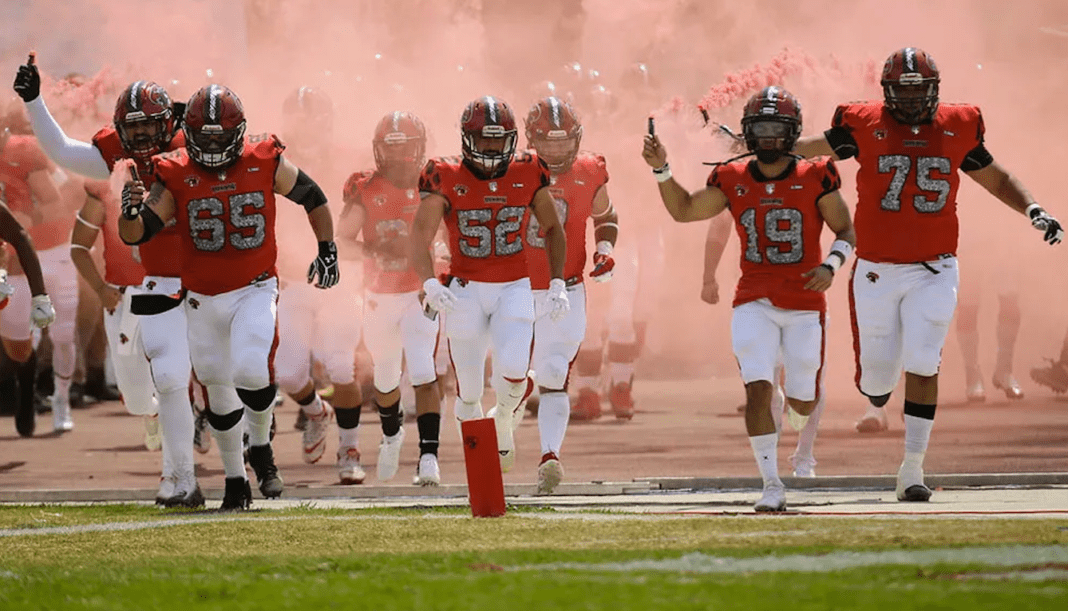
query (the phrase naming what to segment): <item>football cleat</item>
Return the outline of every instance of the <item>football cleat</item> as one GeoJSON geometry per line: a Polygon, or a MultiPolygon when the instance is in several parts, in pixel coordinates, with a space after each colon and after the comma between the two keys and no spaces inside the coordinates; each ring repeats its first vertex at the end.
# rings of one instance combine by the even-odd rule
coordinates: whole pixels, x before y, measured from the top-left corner
{"type": "Polygon", "coordinates": [[[888,419],[885,408],[880,408],[869,404],[864,415],[855,425],[857,431],[861,433],[876,433],[888,430],[888,419]]]}
{"type": "Polygon", "coordinates": [[[1004,392],[1007,399],[1014,400],[1023,400],[1024,394],[1018,382],[1011,372],[1005,372],[999,373],[995,372],[992,382],[994,388],[1004,392]]]}
{"type": "Polygon", "coordinates": [[[379,481],[389,481],[395,476],[399,469],[400,456],[405,435],[404,427],[400,427],[395,435],[389,436],[384,436],[380,442],[377,469],[377,477],[379,481]]]}
{"type": "Polygon", "coordinates": [[[274,462],[273,450],[270,444],[259,446],[249,446],[248,462],[256,474],[259,489],[265,498],[275,498],[280,497],[284,489],[284,483],[274,462]]]}
{"type": "Polygon", "coordinates": [[[416,474],[413,480],[413,485],[427,487],[437,486],[440,485],[440,471],[436,454],[425,453],[421,455],[416,474]]]}
{"type": "Polygon", "coordinates": [[[1032,378],[1035,382],[1048,387],[1058,394],[1065,393],[1068,389],[1068,368],[1065,364],[1058,361],[1049,360],[1049,365],[1045,367],[1033,368],[1030,373],[1032,378]]]}
{"type": "Polygon", "coordinates": [[[542,456],[538,471],[537,494],[542,495],[547,495],[552,494],[563,478],[564,474],[564,469],[561,462],[555,453],[549,452],[542,456]]]}
{"type": "MultiPolygon", "coordinates": [[[[302,435],[303,459],[305,463],[313,464],[319,461],[325,452],[327,436],[330,424],[334,417],[334,410],[327,402],[322,401],[323,410],[319,415],[307,417],[302,435]]],[[[300,413],[305,413],[301,408],[300,413]]]]}
{"type": "Polygon", "coordinates": [[[632,395],[632,387],[630,383],[625,382],[621,382],[612,386],[609,395],[609,400],[613,413],[618,420],[631,420],[635,412],[635,406],[632,395]]]}
{"type": "Polygon", "coordinates": [[[160,478],[160,485],[155,500],[156,505],[165,506],[168,499],[169,499],[174,495],[177,479],[173,476],[164,476],[160,478]]]}
{"type": "Polygon", "coordinates": [[[366,477],[366,473],[362,467],[360,460],[360,453],[356,447],[349,447],[345,448],[339,448],[337,459],[337,465],[339,476],[339,480],[342,485],[362,484],[366,477]]]}
{"type": "Polygon", "coordinates": [[[784,486],[778,485],[773,485],[764,487],[762,498],[754,505],[754,511],[762,513],[767,512],[781,512],[786,510],[786,503],[784,486]]]}
{"type": "Polygon", "coordinates": [[[570,417],[572,421],[591,421],[600,418],[601,414],[601,402],[599,394],[591,389],[583,388],[579,390],[578,396],[571,409],[571,415],[570,417]]]}
{"type": "Polygon", "coordinates": [[[220,511],[236,511],[247,510],[251,507],[252,495],[249,481],[243,477],[235,477],[233,478],[226,478],[225,485],[224,496],[220,507],[220,511]]]}

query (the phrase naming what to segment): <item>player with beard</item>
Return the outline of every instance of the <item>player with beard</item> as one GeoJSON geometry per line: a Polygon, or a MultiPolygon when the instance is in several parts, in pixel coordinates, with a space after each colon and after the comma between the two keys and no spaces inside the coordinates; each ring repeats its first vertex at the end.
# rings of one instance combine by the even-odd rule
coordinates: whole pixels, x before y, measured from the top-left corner
{"type": "Polygon", "coordinates": [[[962,171],[1006,205],[1026,216],[1049,244],[1058,244],[1064,237],[1060,223],[1037,204],[1019,181],[996,162],[984,144],[985,128],[980,110],[974,105],[939,103],[940,73],[929,53],[910,47],[893,52],[884,65],[881,77],[883,100],[839,105],[828,131],[799,140],[794,151],[805,157],[828,155],[837,160],[856,157],[858,199],[855,218],[858,240],[858,256],[849,288],[857,363],[856,384],[870,403],[857,428],[886,429],[885,405],[905,370],[905,454],[897,475],[896,495],[899,501],[928,501],[932,492],[924,483],[923,465],[938,401],[938,377],[943,346],[956,308],[959,283],[957,252],[959,233],[956,196],[962,171]]]}
{"type": "Polygon", "coordinates": [[[227,477],[222,509],[246,509],[252,501],[242,455],[242,418],[247,414],[250,443],[248,462],[256,474],[261,494],[269,498],[280,496],[283,489],[269,441],[276,388],[272,358],[277,343],[276,306],[277,296],[275,218],[275,193],[302,205],[319,244],[319,254],[308,271],[308,282],[327,289],[338,282],[338,268],[331,213],[324,194],[315,182],[281,155],[284,147],[274,135],[245,136],[245,115],[239,98],[228,88],[214,84],[199,89],[187,102],[183,124],[187,146],[152,158],[155,183],[146,203],[143,184],[136,180],[124,187],[120,235],[127,244],[146,244],[173,218],[179,231],[182,287],[186,294],[184,303],[189,322],[189,343],[195,375],[207,388],[209,399],[208,414],[227,477]]]}
{"type": "MultiPolygon", "coordinates": [[[[106,307],[115,308],[107,317],[108,338],[122,390],[132,413],[152,414],[158,409],[162,443],[162,478],[156,501],[169,505],[198,506],[204,503],[194,472],[193,446],[194,424],[189,392],[191,370],[185,309],[181,308],[180,265],[176,254],[180,238],[174,225],[162,229],[153,242],[140,245],[135,250],[144,274],[140,282],[129,268],[131,255],[117,234],[119,211],[118,197],[106,184],[89,185],[92,196],[77,215],[69,256],[83,276],[97,291],[106,307]],[[87,252],[101,230],[104,234],[106,275],[102,279],[87,252]],[[144,397],[154,391],[155,404],[145,404],[144,397]],[[148,359],[149,371],[141,366],[140,359],[148,359]]],[[[25,103],[34,130],[48,155],[59,165],[94,180],[107,181],[117,166],[127,166],[151,184],[150,158],[155,154],[184,147],[184,135],[176,131],[176,111],[164,87],[149,81],[137,81],[127,86],[116,100],[112,125],[101,128],[88,143],[69,138],[53,118],[40,94],[40,76],[33,62],[19,67],[14,86],[25,103]]]]}
{"type": "Polygon", "coordinates": [[[839,193],[840,179],[833,162],[823,159],[813,161],[799,160],[788,153],[801,132],[801,109],[796,99],[786,90],[774,86],[765,88],[747,101],[742,120],[743,134],[754,161],[736,158],[715,167],[703,189],[690,194],[672,178],[664,147],[652,132],[646,137],[642,155],[656,176],[664,205],[677,222],[703,221],[729,209],[742,244],[740,277],[736,291],[732,321],[732,344],[747,395],[745,419],[750,443],[764,483],[763,495],[753,508],[759,512],[785,510],[786,504],[784,486],[778,474],[777,449],[779,435],[771,406],[780,355],[785,373],[785,392],[791,408],[803,419],[812,413],[824,391],[822,385],[824,361],[826,300],[823,293],[831,286],[835,272],[847,261],[856,239],[846,204],[839,193]],[[825,224],[837,235],[829,255],[821,262],[820,235],[825,224]]]}
{"type": "MultiPolygon", "coordinates": [[[[415,485],[432,486],[440,484],[438,460],[441,402],[434,362],[439,326],[438,321],[424,315],[419,298],[421,279],[412,267],[408,254],[413,222],[420,203],[419,175],[425,161],[426,131],[422,121],[410,112],[395,111],[384,116],[377,124],[372,142],[376,167],[375,171],[354,173],[346,182],[340,236],[353,245],[362,231],[365,268],[364,339],[374,364],[375,403],[380,417],[383,437],[379,449],[377,473],[379,481],[388,481],[396,474],[405,433],[400,410],[402,369],[405,365],[415,390],[420,459],[414,481],[415,485]]],[[[347,445],[349,454],[356,450],[356,438],[353,434],[347,445]]],[[[358,424],[359,414],[357,409],[353,422],[358,424]]]]}
{"type": "Polygon", "coordinates": [[[550,280],[549,262],[544,251],[545,241],[536,219],[531,220],[526,234],[527,258],[535,301],[534,347],[531,364],[539,385],[540,403],[537,412],[542,454],[538,472],[538,493],[550,495],[563,478],[564,470],[559,456],[570,414],[570,405],[567,390],[570,371],[586,332],[586,293],[582,278],[586,260],[586,222],[592,219],[596,246],[590,278],[601,283],[610,279],[615,265],[612,253],[618,233],[618,217],[609,198],[607,184],[609,178],[604,157],[580,150],[583,128],[578,116],[570,104],[552,95],[535,103],[528,112],[525,122],[527,142],[551,171],[549,190],[556,202],[558,215],[564,228],[568,249],[564,272],[570,310],[558,320],[549,319],[548,292],[550,280]]]}
{"type": "Polygon", "coordinates": [[[534,153],[515,154],[518,136],[515,117],[509,105],[497,98],[486,95],[469,103],[461,116],[462,158],[435,158],[428,161],[418,184],[423,198],[414,221],[410,255],[414,269],[423,281],[427,308],[446,314],[444,327],[456,373],[458,395],[454,410],[457,422],[482,417],[481,397],[483,391],[487,350],[492,348],[494,373],[503,379],[494,412],[502,472],[510,470],[516,460],[512,426],[516,410],[534,386],[528,374],[535,311],[524,249],[524,232],[531,209],[544,233],[551,278],[546,299],[551,318],[557,320],[570,309],[563,274],[567,243],[549,188],[549,169],[534,153]],[[445,220],[452,266],[443,283],[434,277],[431,248],[437,228],[445,220]]]}

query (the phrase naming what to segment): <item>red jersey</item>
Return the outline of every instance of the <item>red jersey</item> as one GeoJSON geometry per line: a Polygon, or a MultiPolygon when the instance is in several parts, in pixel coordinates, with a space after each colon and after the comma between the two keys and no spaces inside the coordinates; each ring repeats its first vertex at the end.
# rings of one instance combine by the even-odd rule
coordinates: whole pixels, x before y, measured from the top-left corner
{"type": "Polygon", "coordinates": [[[726,195],[742,247],[740,261],[741,274],[733,303],[734,307],[763,298],[769,299],[774,306],[785,309],[825,311],[826,303],[824,293],[803,288],[808,280],[801,275],[819,265],[823,259],[820,243],[824,220],[817,205],[819,198],[840,188],[841,180],[833,161],[824,157],[797,161],[789,166],[781,176],[768,178],[761,174],[755,160],[738,161],[718,166],[708,178],[707,185],[719,189],[726,195]]]}
{"type": "MultiPolygon", "coordinates": [[[[554,198],[560,220],[564,228],[567,245],[567,252],[564,270],[564,278],[569,285],[581,282],[586,261],[586,223],[591,215],[593,200],[600,188],[608,182],[609,178],[604,157],[593,153],[580,152],[570,169],[562,174],[551,176],[549,189],[554,198]]],[[[551,278],[548,259],[545,249],[545,240],[536,218],[532,216],[526,233],[528,268],[533,290],[548,289],[551,278]]]]}
{"type": "MultiPolygon", "coordinates": [[[[165,277],[179,277],[181,268],[178,255],[181,239],[174,224],[169,224],[148,242],[138,245],[139,257],[147,275],[165,277]]],[[[124,159],[131,159],[137,164],[139,176],[148,190],[155,181],[155,177],[150,166],[128,156],[122,146],[121,141],[114,127],[109,126],[102,129],[93,136],[92,143],[96,146],[110,171],[114,171],[115,164],[124,159]]],[[[183,132],[178,132],[172,139],[167,150],[172,151],[185,148],[185,138],[183,132]]]]}
{"type": "Polygon", "coordinates": [[[104,221],[100,228],[103,238],[104,280],[110,284],[117,286],[135,286],[141,284],[145,275],[145,271],[141,264],[133,257],[133,248],[123,242],[118,234],[118,220],[121,206],[118,198],[114,195],[106,181],[86,181],[84,190],[88,195],[102,201],[104,208],[104,221]]]}
{"type": "Polygon", "coordinates": [[[275,236],[276,201],[274,191],[275,176],[284,146],[274,135],[246,136],[242,156],[232,165],[220,171],[207,169],[192,161],[184,148],[156,156],[152,160],[156,178],[173,194],[176,204],[177,229],[180,236],[181,276],[183,288],[209,296],[224,293],[276,276],[277,246],[275,236]]]}
{"type": "MultiPolygon", "coordinates": [[[[365,243],[374,248],[390,240],[397,240],[406,245],[420,201],[419,192],[415,185],[406,189],[397,187],[383,176],[374,172],[359,172],[351,175],[344,185],[344,200],[347,205],[361,206],[365,212],[363,232],[365,243]]],[[[379,254],[364,258],[365,274],[365,288],[376,293],[400,293],[418,291],[422,284],[419,276],[412,267],[404,247],[404,256],[394,257],[379,254]]]]}
{"type": "Polygon", "coordinates": [[[490,180],[480,180],[456,157],[429,159],[420,178],[420,192],[437,193],[446,199],[447,205],[444,218],[451,255],[451,275],[468,280],[498,283],[511,282],[528,276],[526,257],[523,252],[523,239],[533,198],[538,189],[549,184],[549,169],[534,153],[522,152],[512,160],[504,176],[490,180]]]}
{"type": "Polygon", "coordinates": [[[959,233],[956,198],[959,185],[959,170],[967,155],[982,144],[985,130],[979,109],[972,105],[940,103],[931,122],[914,126],[900,123],[890,115],[882,101],[840,105],[834,116],[832,129],[846,129],[856,143],[858,200],[855,215],[858,257],[874,262],[913,263],[937,259],[941,254],[956,254],[959,233]]]}
{"type": "Polygon", "coordinates": [[[33,136],[23,135],[11,135],[7,143],[0,152],[0,199],[4,200],[12,211],[24,215],[31,219],[25,228],[33,241],[35,249],[39,251],[47,250],[69,242],[73,219],[66,218],[49,221],[44,220],[31,191],[28,181],[30,175],[39,171],[47,172],[52,169],[52,165],[33,136]]]}

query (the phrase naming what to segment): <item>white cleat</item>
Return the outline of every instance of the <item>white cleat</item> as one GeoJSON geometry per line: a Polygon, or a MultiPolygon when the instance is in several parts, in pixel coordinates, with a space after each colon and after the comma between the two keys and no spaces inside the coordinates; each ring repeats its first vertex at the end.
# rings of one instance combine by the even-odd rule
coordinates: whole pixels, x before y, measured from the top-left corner
{"type": "Polygon", "coordinates": [[[377,468],[377,477],[379,481],[389,481],[396,475],[399,469],[400,455],[405,433],[404,429],[402,426],[395,435],[387,437],[383,436],[379,449],[377,468]]]}
{"type": "Polygon", "coordinates": [[[786,510],[786,503],[784,486],[779,485],[764,487],[762,498],[754,505],[754,511],[759,512],[781,512],[786,510]]]}
{"type": "Polygon", "coordinates": [[[561,482],[564,476],[564,469],[558,457],[554,453],[550,452],[543,455],[538,471],[537,495],[549,495],[553,493],[556,488],[561,482]]]}
{"type": "Polygon", "coordinates": [[[53,428],[55,433],[62,433],[72,431],[74,427],[71,415],[71,407],[68,400],[57,400],[54,394],[52,405],[53,428]]]}
{"type": "Polygon", "coordinates": [[[856,424],[856,430],[861,433],[876,433],[888,430],[888,419],[885,408],[880,408],[870,404],[869,405],[864,415],[856,424]]]}
{"type": "Polygon", "coordinates": [[[435,487],[440,485],[440,472],[437,457],[437,455],[426,453],[421,455],[416,475],[413,479],[413,485],[427,487],[435,487]]]}
{"type": "Polygon", "coordinates": [[[160,450],[162,446],[162,441],[158,416],[157,414],[143,416],[143,420],[145,432],[144,443],[147,450],[151,452],[160,450]]]}
{"type": "Polygon", "coordinates": [[[199,486],[193,471],[188,471],[178,475],[173,494],[169,497],[165,503],[166,507],[198,508],[205,506],[205,498],[199,486]]]}
{"type": "Polygon", "coordinates": [[[340,483],[344,485],[362,484],[366,477],[366,473],[362,467],[360,460],[360,453],[356,447],[346,447],[344,448],[339,448],[337,456],[337,465],[340,483]]]}
{"type": "Polygon", "coordinates": [[[812,478],[816,477],[814,469],[816,462],[814,458],[808,457],[801,457],[791,456],[790,461],[793,466],[793,476],[801,478],[812,478]]]}
{"type": "Polygon", "coordinates": [[[1024,393],[1021,388],[1019,383],[1015,378],[1011,372],[996,372],[992,380],[994,388],[1003,391],[1007,399],[1014,400],[1020,400],[1024,398],[1024,393]]]}
{"type": "Polygon", "coordinates": [[[514,419],[510,410],[501,410],[495,407],[490,410],[488,416],[494,418],[502,473],[506,473],[511,470],[515,463],[515,449],[512,424],[514,419]]]}
{"type": "Polygon", "coordinates": [[[305,463],[313,464],[319,461],[325,452],[329,426],[334,417],[334,410],[326,401],[322,401],[323,410],[319,415],[307,417],[302,433],[303,459],[305,463]]]}

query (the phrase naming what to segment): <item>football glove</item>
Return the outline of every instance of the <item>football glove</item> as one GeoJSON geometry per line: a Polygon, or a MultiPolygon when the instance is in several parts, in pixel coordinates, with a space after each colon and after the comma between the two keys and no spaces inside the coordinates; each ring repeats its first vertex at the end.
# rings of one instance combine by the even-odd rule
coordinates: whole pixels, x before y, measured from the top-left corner
{"type": "Polygon", "coordinates": [[[594,269],[590,272],[590,277],[597,282],[605,282],[612,278],[615,263],[612,257],[613,246],[610,242],[603,240],[598,242],[596,251],[593,256],[594,269]]]}
{"type": "Polygon", "coordinates": [[[435,278],[429,278],[424,282],[423,287],[425,294],[425,303],[431,308],[439,312],[447,313],[453,310],[458,302],[457,298],[453,292],[443,285],[435,278]]]}
{"type": "Polygon", "coordinates": [[[318,277],[315,287],[324,289],[332,287],[339,282],[339,272],[336,242],[332,241],[319,241],[319,252],[317,257],[310,265],[307,278],[310,284],[318,277]]]}
{"type": "Polygon", "coordinates": [[[35,64],[31,63],[19,66],[13,86],[16,93],[21,97],[24,102],[28,103],[40,96],[40,86],[41,82],[38,69],[35,64]]]}
{"type": "Polygon", "coordinates": [[[55,320],[56,314],[49,296],[46,294],[32,296],[31,307],[31,322],[38,328],[42,329],[47,327],[55,320]]]}
{"type": "Polygon", "coordinates": [[[1043,240],[1052,245],[1058,244],[1063,240],[1064,232],[1062,227],[1058,220],[1051,216],[1042,208],[1036,204],[1032,204],[1027,210],[1028,215],[1034,228],[1044,232],[1043,240]]]}
{"type": "Polygon", "coordinates": [[[566,293],[566,285],[563,279],[557,278],[553,278],[550,283],[547,296],[550,318],[554,321],[559,320],[570,311],[570,305],[568,297],[566,293]]]}

